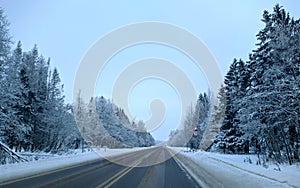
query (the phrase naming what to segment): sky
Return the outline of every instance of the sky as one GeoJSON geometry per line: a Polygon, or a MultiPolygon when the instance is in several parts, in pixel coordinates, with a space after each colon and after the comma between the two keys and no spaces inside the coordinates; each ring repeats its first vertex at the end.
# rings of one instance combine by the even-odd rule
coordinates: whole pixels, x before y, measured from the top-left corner
{"type": "MultiPolygon", "coordinates": [[[[296,18],[300,18],[300,1],[270,0],[266,1],[252,0],[241,1],[235,0],[219,1],[215,0],[207,1],[202,0],[180,1],[169,0],[163,1],[156,0],[150,1],[74,1],[68,0],[64,1],[58,0],[47,1],[31,0],[22,1],[10,0],[0,0],[0,5],[4,10],[10,25],[10,31],[15,42],[21,40],[24,51],[31,50],[35,43],[44,57],[51,57],[51,66],[58,68],[64,88],[67,102],[72,102],[74,82],[80,64],[86,54],[97,41],[117,29],[134,23],[153,22],[167,23],[183,29],[194,35],[205,45],[218,64],[221,74],[225,75],[233,58],[247,59],[249,54],[255,47],[256,40],[255,36],[264,25],[261,21],[263,10],[272,11],[273,6],[277,3],[281,5],[296,18]]],[[[113,100],[113,87],[118,77],[127,67],[147,58],[153,57],[167,60],[184,72],[194,87],[197,94],[209,91],[207,76],[188,56],[177,49],[166,45],[151,43],[143,43],[126,47],[110,58],[96,80],[95,95],[102,95],[113,100]]],[[[180,119],[182,107],[180,95],[175,86],[160,79],[149,78],[139,81],[133,85],[129,93],[123,93],[128,103],[131,118],[146,120],[151,118],[151,101],[158,99],[162,101],[166,111],[163,122],[150,131],[154,137],[160,140],[166,140],[171,130],[176,129],[184,119],[180,119]]]]}

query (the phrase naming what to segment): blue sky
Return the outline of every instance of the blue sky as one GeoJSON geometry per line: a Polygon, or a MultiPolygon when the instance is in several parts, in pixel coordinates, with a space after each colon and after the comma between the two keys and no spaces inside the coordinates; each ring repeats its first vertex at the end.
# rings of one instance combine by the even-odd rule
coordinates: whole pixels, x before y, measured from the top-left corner
{"type": "MultiPolygon", "coordinates": [[[[153,21],[169,23],[185,29],[199,38],[208,48],[215,58],[223,75],[227,72],[229,66],[234,57],[246,59],[248,55],[255,47],[255,36],[263,26],[261,20],[263,9],[271,11],[276,2],[281,5],[296,18],[300,18],[300,1],[273,0],[265,1],[254,0],[242,1],[235,0],[221,1],[214,0],[208,1],[197,0],[187,1],[157,1],[73,1],[69,0],[65,1],[57,0],[48,1],[30,0],[23,1],[9,0],[0,0],[0,4],[4,9],[10,24],[10,30],[15,41],[22,40],[23,50],[29,50],[37,43],[40,51],[46,57],[51,57],[52,67],[57,67],[65,87],[66,102],[71,102],[75,75],[81,60],[92,44],[106,34],[122,26],[138,22],[153,21]]],[[[185,63],[191,61],[178,51],[161,45],[149,44],[129,48],[116,55],[106,67],[103,73],[99,78],[97,84],[96,95],[103,95],[111,99],[112,86],[117,75],[128,65],[139,59],[147,57],[157,57],[170,60],[183,70],[189,77],[198,93],[208,90],[207,82],[202,72],[192,63],[185,63]]],[[[161,98],[165,103],[167,109],[164,123],[152,134],[158,139],[166,139],[171,129],[176,129],[178,122],[180,103],[176,94],[171,87],[157,80],[146,80],[135,87],[129,98],[132,116],[138,119],[149,119],[149,102],[154,98],[161,98]]]]}

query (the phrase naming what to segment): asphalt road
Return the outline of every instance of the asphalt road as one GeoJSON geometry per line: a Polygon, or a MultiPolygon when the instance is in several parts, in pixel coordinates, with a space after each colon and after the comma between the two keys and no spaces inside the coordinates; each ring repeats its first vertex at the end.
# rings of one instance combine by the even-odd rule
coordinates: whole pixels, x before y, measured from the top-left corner
{"type": "Polygon", "coordinates": [[[167,188],[186,187],[184,188],[200,187],[197,183],[180,164],[171,156],[171,152],[165,147],[155,147],[148,149],[124,154],[108,159],[101,159],[91,162],[83,164],[38,175],[0,185],[0,187],[10,188],[43,187],[82,188],[97,187],[133,188],[137,187],[146,188],[150,187],[153,188],[167,188]]]}

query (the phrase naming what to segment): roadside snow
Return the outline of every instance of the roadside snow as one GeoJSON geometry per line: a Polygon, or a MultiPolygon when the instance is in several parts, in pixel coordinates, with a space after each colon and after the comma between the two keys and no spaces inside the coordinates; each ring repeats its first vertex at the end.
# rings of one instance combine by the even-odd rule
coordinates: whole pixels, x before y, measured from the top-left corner
{"type": "MultiPolygon", "coordinates": [[[[229,155],[214,153],[200,151],[194,152],[186,152],[186,149],[182,148],[171,148],[190,160],[185,160],[184,163],[191,168],[196,175],[206,176],[207,184],[211,183],[215,186],[217,182],[222,187],[224,182],[226,182],[227,187],[284,187],[300,187],[300,166],[295,165],[291,166],[287,165],[281,165],[279,172],[276,165],[269,164],[268,168],[256,164],[257,158],[255,155],[229,155]],[[252,164],[249,163],[249,158],[252,162],[252,164]]],[[[3,165],[0,165],[0,184],[7,181],[32,176],[62,168],[66,168],[70,166],[74,166],[82,163],[99,159],[104,157],[112,156],[134,151],[145,149],[146,148],[118,149],[99,148],[101,149],[95,149],[96,152],[87,150],[83,153],[79,150],[75,150],[65,155],[33,154],[28,153],[27,155],[32,155],[32,161],[27,162],[3,165]]]]}
{"type": "Polygon", "coordinates": [[[18,179],[39,174],[44,173],[58,169],[65,168],[87,162],[91,161],[105,157],[117,155],[138,150],[145,149],[142,148],[118,149],[100,148],[98,149],[94,149],[94,151],[90,150],[91,151],[85,150],[84,154],[79,150],[74,150],[63,155],[57,155],[41,153],[26,153],[27,158],[31,158],[29,162],[16,163],[12,164],[0,165],[0,184],[7,181],[18,179]]]}
{"type": "Polygon", "coordinates": [[[105,158],[105,157],[109,157],[117,155],[119,155],[130,152],[142,150],[152,148],[150,147],[138,147],[134,148],[130,148],[116,149],[103,148],[95,149],[94,150],[96,153],[105,158]]]}
{"type": "MultiPolygon", "coordinates": [[[[258,160],[256,155],[233,155],[214,153],[201,151],[193,152],[187,152],[187,150],[183,148],[171,148],[174,150],[194,161],[198,164],[203,168],[211,169],[211,172],[222,173],[222,176],[230,177],[237,182],[244,182],[244,187],[256,185],[256,187],[274,186],[285,187],[300,187],[300,166],[298,165],[288,166],[290,165],[282,165],[278,166],[274,164],[268,164],[267,168],[260,165],[256,165],[256,161],[258,160]]],[[[211,174],[215,175],[214,173],[211,174]]]]}
{"type": "Polygon", "coordinates": [[[290,166],[291,165],[282,165],[278,166],[274,164],[267,164],[267,168],[260,165],[256,165],[256,162],[258,159],[256,155],[229,155],[214,153],[205,153],[208,157],[217,161],[223,162],[224,163],[250,172],[251,173],[277,181],[283,183],[285,183],[294,187],[300,187],[300,168],[299,164],[290,166]],[[252,164],[249,163],[249,159],[251,159],[252,163],[252,164]]]}
{"type": "Polygon", "coordinates": [[[50,154],[47,158],[44,154],[43,158],[39,160],[35,160],[27,162],[18,163],[2,165],[0,167],[0,183],[3,182],[16,179],[23,178],[25,177],[43,173],[57,169],[66,167],[70,166],[84,162],[94,160],[100,157],[95,153],[90,151],[90,152],[81,153],[77,153],[63,156],[51,155],[50,154]]]}

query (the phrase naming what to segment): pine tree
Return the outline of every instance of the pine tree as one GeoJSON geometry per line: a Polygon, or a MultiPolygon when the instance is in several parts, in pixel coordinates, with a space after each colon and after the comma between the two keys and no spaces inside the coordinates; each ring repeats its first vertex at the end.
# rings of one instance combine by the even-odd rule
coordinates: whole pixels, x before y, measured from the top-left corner
{"type": "Polygon", "coordinates": [[[6,64],[10,54],[10,51],[12,43],[11,37],[9,33],[9,23],[4,14],[4,12],[2,8],[0,6],[0,80],[1,80],[5,78],[5,74],[6,64]]]}
{"type": "Polygon", "coordinates": [[[64,103],[63,88],[63,84],[61,84],[61,80],[60,79],[59,74],[56,68],[54,68],[48,85],[48,92],[47,99],[45,105],[46,110],[44,111],[45,123],[46,127],[43,127],[46,133],[45,137],[47,138],[47,142],[43,143],[46,145],[42,148],[46,147],[48,151],[53,150],[58,150],[63,144],[63,138],[62,136],[64,132],[64,117],[66,113],[66,109],[64,103]]]}
{"type": "Polygon", "coordinates": [[[103,96],[94,98],[91,99],[87,105],[79,96],[75,105],[74,111],[76,114],[76,121],[79,128],[85,141],[91,145],[95,147],[108,147],[112,148],[129,147],[144,147],[151,146],[155,144],[153,137],[146,131],[144,123],[140,120],[137,124],[135,121],[130,121],[128,117],[124,112],[124,110],[118,107],[109,100],[105,99],[103,96]]]}
{"type": "Polygon", "coordinates": [[[206,93],[201,93],[198,98],[196,102],[196,105],[191,104],[186,113],[182,128],[171,132],[170,134],[168,143],[172,146],[189,146],[193,145],[193,147],[198,148],[201,141],[204,133],[209,121],[209,117],[211,105],[210,98],[206,93]],[[197,136],[193,136],[194,130],[197,128],[198,132],[197,136]]]}
{"type": "Polygon", "coordinates": [[[8,136],[6,132],[7,127],[7,123],[12,122],[14,118],[15,120],[14,113],[11,108],[10,109],[9,102],[7,96],[9,95],[8,84],[6,80],[6,75],[7,71],[6,70],[10,52],[12,42],[11,39],[9,32],[9,24],[2,8],[0,8],[0,141],[6,142],[8,136]]]}
{"type": "Polygon", "coordinates": [[[6,127],[6,135],[11,135],[5,139],[10,148],[15,148],[16,150],[27,149],[31,143],[30,136],[31,127],[26,124],[25,116],[27,111],[25,102],[24,97],[24,92],[26,91],[22,84],[22,81],[25,82],[25,79],[21,79],[23,75],[21,73],[22,57],[22,46],[20,41],[16,48],[13,52],[8,62],[7,72],[6,76],[7,88],[6,86],[7,92],[5,97],[6,99],[6,108],[10,110],[6,114],[10,117],[10,121],[7,122],[6,127]]]}
{"type": "Polygon", "coordinates": [[[239,116],[242,121],[240,126],[250,134],[247,137],[255,141],[258,152],[269,153],[266,154],[280,163],[284,161],[283,156],[284,152],[287,160],[291,165],[295,159],[299,161],[299,136],[297,136],[299,125],[299,85],[299,76],[300,54],[299,39],[300,33],[299,20],[294,21],[284,9],[277,4],[272,13],[264,12],[263,16],[263,20],[265,27],[257,36],[259,41],[257,49],[251,55],[250,63],[251,71],[251,85],[242,104],[245,108],[241,111],[239,116]]]}
{"type": "Polygon", "coordinates": [[[61,83],[57,69],[50,71],[50,59],[47,61],[40,55],[36,44],[31,51],[23,52],[20,40],[15,49],[11,52],[11,38],[9,32],[9,25],[4,14],[2,9],[0,9],[0,101],[0,141],[19,152],[23,150],[28,151],[39,151],[43,150],[48,151],[78,147],[76,141],[80,136],[74,120],[74,116],[69,105],[64,105],[63,86],[61,83]]]}
{"type": "Polygon", "coordinates": [[[249,84],[249,72],[246,64],[241,60],[234,59],[231,65],[227,74],[226,73],[224,84],[225,82],[226,105],[223,124],[221,127],[219,135],[216,141],[219,143],[216,143],[224,152],[239,153],[247,151],[248,141],[240,138],[245,134],[238,126],[239,122],[237,115],[238,111],[244,107],[239,103],[244,100],[244,97],[249,84]]]}
{"type": "Polygon", "coordinates": [[[200,145],[200,140],[201,142],[205,130],[208,124],[210,111],[211,106],[210,101],[210,99],[206,93],[202,93],[204,94],[200,94],[197,102],[196,109],[195,111],[199,113],[198,118],[197,126],[196,126],[198,130],[199,134],[197,138],[200,145]]]}
{"type": "Polygon", "coordinates": [[[225,153],[226,149],[226,144],[223,139],[224,139],[224,131],[219,132],[221,127],[222,127],[224,121],[224,117],[227,104],[227,101],[225,89],[224,85],[221,85],[220,89],[217,96],[217,101],[215,105],[214,103],[209,121],[208,126],[205,131],[201,143],[200,142],[201,147],[200,149],[215,151],[216,150],[220,150],[225,153]]]}
{"type": "Polygon", "coordinates": [[[244,63],[241,61],[234,60],[225,79],[225,90],[227,101],[224,123],[216,141],[215,146],[217,146],[225,152],[239,152],[248,153],[250,150],[263,155],[274,160],[279,163],[287,161],[291,164],[296,161],[299,161],[299,131],[300,97],[299,93],[300,89],[300,27],[299,20],[295,20],[280,6],[276,5],[271,13],[264,11],[262,20],[266,25],[257,35],[257,48],[249,57],[249,62],[244,63]]]}

